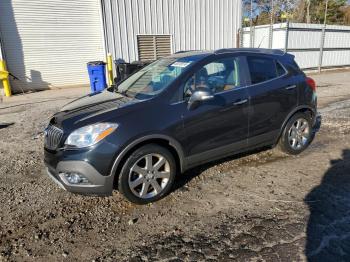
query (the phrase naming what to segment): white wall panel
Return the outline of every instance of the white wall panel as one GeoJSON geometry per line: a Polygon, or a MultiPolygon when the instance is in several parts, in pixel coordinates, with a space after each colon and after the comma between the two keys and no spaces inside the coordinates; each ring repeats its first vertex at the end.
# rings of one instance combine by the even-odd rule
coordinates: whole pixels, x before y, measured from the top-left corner
{"type": "MultiPolygon", "coordinates": [[[[322,30],[324,26],[319,24],[289,23],[287,50],[295,56],[295,59],[301,68],[314,68],[319,66],[320,49],[322,38],[322,30]]],[[[350,65],[350,26],[339,26],[327,25],[325,30],[324,41],[324,49],[322,62],[322,66],[326,67],[333,66],[341,66],[350,65]]],[[[272,48],[285,50],[286,46],[286,23],[282,24],[274,24],[272,48]]],[[[258,47],[259,43],[264,36],[269,37],[269,32],[265,30],[269,25],[264,25],[262,26],[257,26],[253,29],[254,47],[258,47]]],[[[250,28],[246,27],[243,31],[243,47],[250,47],[250,28]]],[[[264,38],[261,47],[267,47],[266,43],[264,38]]]]}
{"type": "Polygon", "coordinates": [[[325,48],[350,48],[350,26],[349,29],[346,31],[339,31],[333,32],[329,30],[331,29],[327,29],[325,36],[325,48]]]}
{"type": "Polygon", "coordinates": [[[286,37],[286,32],[283,28],[283,30],[279,30],[273,31],[273,35],[272,48],[275,49],[285,49],[286,37]]]}
{"type": "Polygon", "coordinates": [[[323,56],[322,65],[326,67],[335,66],[341,66],[350,65],[350,50],[346,50],[342,51],[325,51],[323,54],[323,56]]]}
{"type": "Polygon", "coordinates": [[[289,33],[289,37],[288,48],[319,48],[320,46],[320,41],[322,32],[320,31],[290,31],[289,33]]]}
{"type": "Polygon", "coordinates": [[[242,42],[243,46],[241,47],[249,48],[250,46],[250,39],[251,35],[249,30],[246,28],[244,28],[243,31],[243,40],[242,42]]]}
{"type": "Polygon", "coordinates": [[[173,42],[173,51],[215,49],[230,47],[236,47],[236,36],[241,24],[241,0],[104,0],[105,26],[105,31],[107,35],[107,48],[112,54],[115,59],[123,59],[128,62],[138,60],[136,37],[139,34],[168,34],[172,36],[173,42]]]}
{"type": "Polygon", "coordinates": [[[255,30],[254,41],[254,47],[259,47],[260,45],[260,48],[269,48],[269,33],[270,29],[267,25],[267,27],[256,28],[255,30]]]}
{"type": "Polygon", "coordinates": [[[9,71],[19,77],[22,81],[11,81],[14,91],[41,89],[83,84],[89,84],[86,66],[87,61],[104,60],[104,49],[101,11],[99,1],[93,0],[76,1],[64,0],[57,1],[45,0],[0,0],[0,30],[5,54],[9,71]]]}
{"type": "Polygon", "coordinates": [[[295,56],[295,60],[301,69],[302,68],[316,68],[318,65],[319,52],[317,51],[300,51],[298,52],[292,51],[288,53],[290,53],[294,55],[295,56]]]}

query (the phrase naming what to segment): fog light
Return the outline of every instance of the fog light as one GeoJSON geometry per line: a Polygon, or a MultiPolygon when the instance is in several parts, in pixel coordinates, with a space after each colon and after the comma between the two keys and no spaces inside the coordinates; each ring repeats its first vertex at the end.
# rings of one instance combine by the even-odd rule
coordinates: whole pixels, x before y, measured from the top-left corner
{"type": "Polygon", "coordinates": [[[71,184],[89,184],[89,180],[81,174],[77,173],[60,173],[60,176],[63,176],[66,181],[71,184]]]}

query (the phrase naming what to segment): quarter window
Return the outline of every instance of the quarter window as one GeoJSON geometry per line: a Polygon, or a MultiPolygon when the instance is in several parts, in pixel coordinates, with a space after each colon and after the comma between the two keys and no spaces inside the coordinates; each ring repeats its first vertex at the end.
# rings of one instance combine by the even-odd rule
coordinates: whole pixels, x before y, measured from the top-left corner
{"type": "Polygon", "coordinates": [[[199,70],[189,79],[185,85],[184,89],[185,97],[189,97],[194,91],[202,89],[210,89],[214,93],[218,93],[223,91],[230,90],[238,86],[239,86],[238,68],[238,64],[236,58],[225,58],[210,63],[206,65],[199,70]]]}
{"type": "Polygon", "coordinates": [[[286,71],[279,62],[276,62],[276,68],[278,76],[281,76],[285,74],[286,72],[286,71]]]}
{"type": "Polygon", "coordinates": [[[285,74],[286,72],[284,68],[277,62],[273,59],[271,59],[263,57],[258,57],[248,56],[247,59],[250,72],[251,82],[253,84],[255,84],[267,81],[276,78],[285,74]]]}

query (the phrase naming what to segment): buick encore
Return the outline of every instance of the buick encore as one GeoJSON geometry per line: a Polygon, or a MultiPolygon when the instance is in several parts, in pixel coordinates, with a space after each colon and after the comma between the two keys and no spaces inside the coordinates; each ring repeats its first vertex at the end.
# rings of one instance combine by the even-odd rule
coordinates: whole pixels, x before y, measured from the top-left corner
{"type": "Polygon", "coordinates": [[[45,162],[49,176],[62,188],[71,192],[87,194],[110,195],[114,189],[118,189],[129,201],[139,204],[144,204],[158,200],[166,195],[172,188],[176,175],[196,166],[231,155],[258,148],[277,145],[286,153],[295,155],[300,153],[308,147],[320,125],[321,120],[317,112],[316,83],[300,70],[292,55],[278,50],[252,49],[222,49],[215,51],[202,51],[180,52],[169,57],[160,59],[138,71],[120,83],[101,92],[87,95],[68,104],[53,116],[45,130],[45,162]]]}

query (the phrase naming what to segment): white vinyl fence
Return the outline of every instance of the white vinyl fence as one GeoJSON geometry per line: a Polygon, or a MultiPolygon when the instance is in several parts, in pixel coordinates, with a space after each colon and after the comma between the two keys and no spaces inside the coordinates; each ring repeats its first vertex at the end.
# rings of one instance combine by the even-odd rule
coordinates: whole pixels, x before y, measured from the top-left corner
{"type": "Polygon", "coordinates": [[[241,39],[241,46],[246,47],[253,47],[281,49],[295,55],[296,61],[299,65],[303,69],[342,66],[350,66],[350,26],[325,25],[315,24],[293,23],[281,23],[279,24],[274,24],[272,28],[270,25],[264,25],[253,27],[251,32],[249,27],[243,28],[243,36],[241,39]]]}

